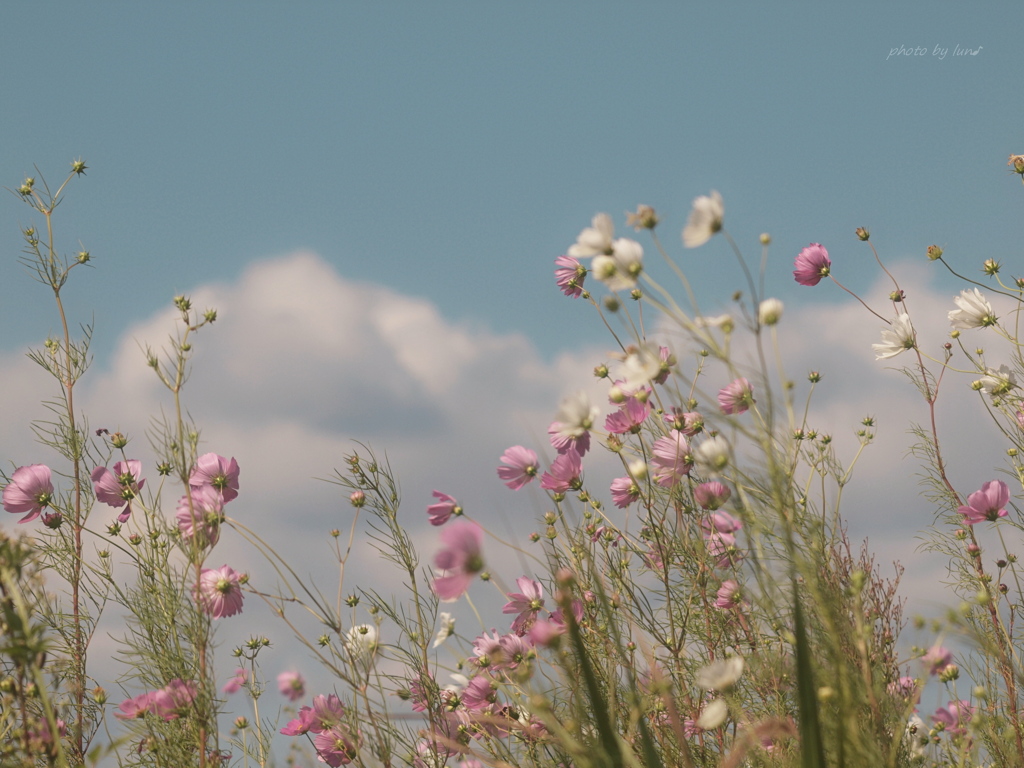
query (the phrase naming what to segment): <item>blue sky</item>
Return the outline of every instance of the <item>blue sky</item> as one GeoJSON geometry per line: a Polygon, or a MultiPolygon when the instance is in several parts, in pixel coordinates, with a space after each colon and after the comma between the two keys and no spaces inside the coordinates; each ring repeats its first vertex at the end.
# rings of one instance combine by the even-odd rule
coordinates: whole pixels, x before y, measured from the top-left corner
{"type": "MultiPolygon", "coordinates": [[[[559,397],[580,386],[611,343],[588,307],[560,296],[552,279],[553,262],[599,210],[609,212],[625,236],[624,212],[651,203],[662,216],[661,239],[683,264],[709,310],[723,309],[743,278],[723,238],[686,252],[678,239],[693,198],[717,188],[726,200],[725,225],[754,262],[761,231],[773,236],[767,291],[786,301],[795,372],[818,366],[829,373],[816,415],[847,434],[867,411],[886,418],[886,448],[865,460],[863,496],[852,496],[853,529],[880,541],[882,557],[916,563],[911,533],[932,521],[902,464],[906,414],[924,419],[908,385],[872,359],[879,327],[835,287],[801,288],[792,281],[792,259],[810,241],[827,245],[839,280],[878,299],[888,291],[853,228],[867,226],[882,256],[901,271],[910,297],[935,314],[939,334],[959,285],[924,260],[925,247],[936,242],[963,272],[974,274],[990,256],[1018,275],[1021,184],[1005,167],[1008,154],[1024,152],[1021,50],[1015,4],[889,3],[864,4],[494,3],[5,3],[0,13],[0,184],[15,189],[36,163],[49,181],[59,183],[74,158],[87,160],[87,177],[74,181],[55,221],[63,251],[90,250],[95,269],[76,270],[64,297],[76,322],[95,318],[96,365],[82,397],[93,424],[131,432],[143,454],[148,417],[163,404],[137,346],[167,337],[171,296],[184,292],[218,307],[222,319],[202,335],[189,401],[211,449],[240,458],[245,511],[299,559],[310,556],[298,534],[323,533],[345,515],[337,489],[308,479],[328,476],[355,439],[370,440],[399,470],[412,517],[439,487],[516,534],[544,498],[508,495],[492,475],[499,455],[510,444],[542,445],[559,397]]],[[[0,197],[0,371],[0,459],[17,465],[49,460],[25,426],[46,383],[22,355],[57,327],[51,301],[16,262],[29,210],[12,196],[0,197]]],[[[931,560],[912,573],[920,592],[945,566],[931,560]]],[[[967,462],[955,480],[971,491],[983,480],[967,462]]],[[[1001,450],[966,451],[989,472],[1001,450]]],[[[646,238],[649,272],[670,282],[646,238]]],[[[224,551],[245,565],[243,549],[224,541],[224,551]]],[[[972,437],[980,426],[948,424],[972,437]]]]}

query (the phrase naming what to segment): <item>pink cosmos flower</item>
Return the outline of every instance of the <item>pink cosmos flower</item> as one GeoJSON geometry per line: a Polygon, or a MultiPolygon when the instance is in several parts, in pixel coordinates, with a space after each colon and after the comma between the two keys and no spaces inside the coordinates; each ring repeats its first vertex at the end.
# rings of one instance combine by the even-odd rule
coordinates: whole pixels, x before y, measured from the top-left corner
{"type": "Polygon", "coordinates": [[[957,511],[965,516],[964,524],[971,525],[985,521],[994,521],[998,518],[1007,516],[1008,512],[1005,507],[1009,500],[1009,490],[1007,484],[1000,480],[992,480],[983,484],[980,490],[968,495],[968,506],[960,506],[957,511]]]}
{"type": "Polygon", "coordinates": [[[229,617],[242,612],[243,596],[240,583],[242,576],[227,565],[217,569],[202,569],[198,586],[194,592],[197,603],[209,614],[214,618],[229,617]]]}
{"type": "Polygon", "coordinates": [[[280,731],[283,735],[293,736],[302,735],[310,731],[315,724],[313,709],[307,706],[302,706],[299,711],[299,717],[292,720],[280,731]]]}
{"type": "Polygon", "coordinates": [[[668,347],[659,346],[659,357],[662,363],[661,371],[656,377],[652,379],[652,382],[658,384],[664,384],[671,372],[672,366],[676,364],[677,360],[668,347]]]}
{"type": "Polygon", "coordinates": [[[119,705],[120,712],[115,712],[115,717],[126,720],[139,718],[150,712],[167,722],[176,719],[191,706],[197,694],[197,685],[193,682],[185,682],[179,678],[173,680],[163,689],[146,693],[125,701],[119,705]]]}
{"type": "Polygon", "coordinates": [[[511,627],[512,631],[519,636],[525,635],[536,618],[537,614],[544,606],[544,597],[543,586],[537,581],[531,579],[526,576],[522,576],[515,581],[521,592],[506,594],[510,601],[501,609],[504,614],[518,614],[511,627]]]}
{"type": "Polygon", "coordinates": [[[710,481],[698,485],[693,491],[694,500],[701,508],[706,509],[716,510],[722,507],[729,499],[731,495],[730,488],[719,481],[710,481]]]}
{"type": "Polygon", "coordinates": [[[569,451],[556,457],[549,470],[542,475],[541,482],[541,487],[559,493],[565,493],[572,489],[579,489],[582,472],[581,456],[574,451],[569,451]]]}
{"type": "Polygon", "coordinates": [[[357,747],[348,731],[339,724],[319,733],[314,740],[314,747],[317,753],[318,760],[334,768],[351,763],[357,757],[357,747]]]}
{"type": "Polygon", "coordinates": [[[308,729],[313,732],[319,733],[329,729],[335,725],[339,725],[344,717],[345,710],[338,696],[334,694],[325,695],[319,695],[313,698],[312,718],[313,722],[308,729]]]}
{"type": "Polygon", "coordinates": [[[563,623],[553,621],[549,619],[537,619],[528,632],[528,638],[532,644],[536,646],[551,647],[555,645],[559,642],[559,638],[565,633],[566,629],[563,623]]]}
{"type": "Polygon", "coordinates": [[[741,414],[748,410],[750,406],[756,402],[753,397],[753,390],[749,381],[745,378],[738,378],[719,391],[717,399],[721,409],[726,415],[741,414]]]}
{"type": "Polygon", "coordinates": [[[497,691],[490,679],[484,675],[477,675],[471,680],[462,693],[462,703],[470,710],[481,710],[497,701],[497,691]]]}
{"type": "Polygon", "coordinates": [[[634,398],[629,398],[622,405],[619,410],[606,417],[605,430],[613,434],[638,433],[651,411],[650,403],[640,401],[634,398]]]}
{"type": "Polygon", "coordinates": [[[456,600],[467,591],[474,577],[484,569],[482,550],[483,530],[476,522],[465,520],[459,520],[441,531],[440,537],[444,548],[435,555],[435,566],[442,571],[442,575],[435,578],[433,584],[434,591],[443,602],[450,602],[456,600]]]}
{"type": "Polygon", "coordinates": [[[489,636],[486,631],[475,639],[473,643],[474,657],[471,661],[481,668],[487,668],[493,666],[501,666],[504,662],[504,653],[499,635],[493,627],[489,636]]]}
{"type": "Polygon", "coordinates": [[[567,255],[563,255],[556,258],[555,263],[558,267],[555,271],[556,281],[559,287],[566,296],[577,298],[582,295],[584,282],[587,271],[577,259],[567,255]]]}
{"type": "Polygon", "coordinates": [[[906,676],[902,676],[896,681],[890,682],[887,688],[890,695],[898,697],[904,700],[914,699],[914,704],[917,704],[920,698],[921,688],[914,677],[906,676]]]}
{"type": "Polygon", "coordinates": [[[733,534],[742,529],[742,522],[727,512],[719,510],[714,512],[705,519],[701,521],[701,526],[704,531],[706,537],[713,532],[729,534],[733,534]]]}
{"type": "Polygon", "coordinates": [[[505,451],[500,460],[505,466],[498,467],[497,472],[500,479],[505,482],[506,486],[514,491],[519,489],[536,477],[538,470],[538,460],[535,452],[522,446],[513,446],[505,451]]]}
{"type": "Polygon", "coordinates": [[[813,243],[801,250],[795,260],[794,277],[799,284],[807,286],[813,286],[818,284],[822,278],[829,275],[831,262],[826,249],[818,243],[813,243]]]}
{"type": "Polygon", "coordinates": [[[940,645],[935,645],[920,658],[931,675],[937,675],[942,673],[952,663],[953,655],[951,651],[940,645]]]}
{"type": "Polygon", "coordinates": [[[462,514],[462,509],[454,498],[435,489],[431,494],[439,501],[427,507],[427,511],[430,519],[430,524],[436,526],[440,526],[447,522],[452,516],[458,516],[462,514]]]}
{"type": "Polygon", "coordinates": [[[204,485],[196,488],[190,487],[187,494],[180,499],[176,513],[176,520],[183,539],[194,544],[201,549],[214,546],[219,539],[219,527],[223,519],[223,498],[221,492],[213,487],[204,485]],[[191,496],[191,508],[188,502],[191,496]]]}
{"type": "Polygon", "coordinates": [[[613,502],[617,508],[624,508],[638,500],[640,496],[640,489],[635,481],[632,477],[627,476],[613,480],[611,484],[611,493],[613,502]]]}
{"type": "Polygon", "coordinates": [[[717,592],[715,606],[724,610],[729,610],[741,606],[740,588],[737,582],[733,580],[725,580],[717,592]]]}
{"type": "Polygon", "coordinates": [[[513,670],[517,668],[519,664],[525,661],[533,645],[526,637],[515,634],[503,635],[500,641],[505,658],[505,665],[508,669],[513,670]]]}
{"type": "Polygon", "coordinates": [[[680,431],[687,436],[692,436],[703,431],[704,425],[704,420],[702,414],[695,412],[685,412],[674,406],[670,411],[666,412],[663,416],[663,421],[671,428],[675,430],[680,431]]]}
{"type": "Polygon", "coordinates": [[[247,683],[249,675],[248,670],[241,668],[237,668],[233,677],[229,679],[227,683],[223,686],[222,691],[227,694],[232,694],[238,691],[247,683]]]}
{"type": "Polygon", "coordinates": [[[207,453],[198,458],[189,478],[189,485],[195,488],[206,485],[211,486],[221,492],[225,504],[237,497],[239,485],[239,466],[234,458],[228,459],[213,453],[207,453]]]}
{"type": "Polygon", "coordinates": [[[280,673],[277,677],[278,690],[281,694],[286,697],[289,701],[294,702],[305,696],[305,681],[303,677],[300,673],[292,671],[287,671],[280,673]]]}
{"type": "Polygon", "coordinates": [[[672,487],[679,483],[682,478],[690,473],[692,462],[689,446],[685,437],[681,432],[673,431],[670,435],[660,438],[653,444],[651,464],[655,469],[654,478],[658,484],[664,487],[672,487]]]}
{"type": "Polygon", "coordinates": [[[963,736],[966,732],[966,725],[971,719],[976,710],[967,700],[949,701],[948,707],[941,707],[933,714],[932,718],[935,723],[943,723],[947,732],[954,736],[963,736]]]}
{"type": "Polygon", "coordinates": [[[51,479],[51,470],[45,465],[37,464],[17,468],[2,493],[2,504],[4,509],[11,513],[28,513],[18,523],[25,523],[34,520],[41,514],[42,510],[50,504],[54,491],[51,479]]]}
{"type": "Polygon", "coordinates": [[[722,533],[715,531],[706,536],[706,544],[709,555],[716,560],[716,567],[723,568],[733,566],[742,559],[742,554],[737,550],[735,534],[729,533],[722,533]]]}
{"type": "Polygon", "coordinates": [[[98,467],[93,471],[91,476],[97,501],[122,509],[117,519],[122,523],[127,521],[131,513],[131,503],[145,484],[145,479],[140,479],[141,471],[141,462],[137,460],[130,460],[116,462],[112,472],[104,467],[98,467]]]}

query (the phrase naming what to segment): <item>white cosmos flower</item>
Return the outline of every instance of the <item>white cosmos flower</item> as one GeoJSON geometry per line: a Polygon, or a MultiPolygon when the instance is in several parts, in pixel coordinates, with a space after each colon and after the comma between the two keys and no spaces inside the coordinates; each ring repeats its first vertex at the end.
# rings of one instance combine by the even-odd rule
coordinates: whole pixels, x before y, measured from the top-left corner
{"type": "Polygon", "coordinates": [[[662,368],[662,363],[659,350],[656,346],[645,344],[638,347],[631,347],[615,373],[622,391],[632,392],[648,384],[660,375],[662,368]]]}
{"type": "Polygon", "coordinates": [[[447,640],[454,633],[455,625],[455,621],[451,614],[443,611],[440,615],[440,627],[431,647],[437,648],[447,640]]]}
{"type": "Polygon", "coordinates": [[[724,699],[719,698],[707,704],[696,721],[696,725],[703,730],[712,730],[718,727],[724,723],[728,715],[728,706],[724,699]]]}
{"type": "Polygon", "coordinates": [[[592,273],[596,279],[602,282],[612,291],[631,290],[636,287],[638,278],[642,270],[643,249],[639,242],[626,238],[621,238],[614,241],[611,254],[596,255],[592,264],[592,273]]]}
{"type": "Polygon", "coordinates": [[[744,669],[744,659],[739,656],[733,656],[726,659],[717,660],[698,671],[696,678],[697,685],[705,690],[725,691],[732,687],[739,679],[744,669]]]}
{"type": "Polygon", "coordinates": [[[365,624],[354,626],[347,632],[344,641],[344,646],[356,664],[362,667],[372,666],[378,645],[378,632],[374,626],[365,624]]]}
{"type": "Polygon", "coordinates": [[[780,300],[774,298],[770,298],[760,302],[758,315],[760,324],[766,326],[774,326],[779,322],[783,314],[784,306],[780,300]]]}
{"type": "Polygon", "coordinates": [[[990,368],[986,369],[986,375],[979,380],[981,388],[988,394],[993,396],[1004,395],[1017,386],[1015,375],[1006,365],[1000,365],[999,369],[994,369],[990,368]]]}
{"type": "Polygon", "coordinates": [[[578,438],[593,427],[600,414],[599,408],[592,405],[586,393],[581,390],[568,396],[561,401],[555,420],[559,424],[558,435],[567,439],[578,438]]]}
{"type": "Polygon", "coordinates": [[[881,343],[872,344],[872,348],[876,355],[876,359],[889,359],[908,349],[914,348],[916,344],[915,333],[908,314],[903,312],[894,320],[889,328],[883,329],[881,343]]]}
{"type": "Polygon", "coordinates": [[[693,450],[692,455],[700,475],[717,475],[729,465],[730,459],[730,449],[727,441],[722,436],[713,436],[705,439],[693,450]]]}
{"type": "Polygon", "coordinates": [[[727,313],[722,315],[707,317],[700,317],[696,319],[695,325],[702,328],[720,328],[724,333],[729,334],[735,329],[735,323],[733,317],[727,313]]]}
{"type": "Polygon", "coordinates": [[[682,233],[683,244],[689,248],[697,247],[705,243],[722,228],[722,223],[724,215],[724,205],[721,195],[716,191],[712,191],[711,196],[699,196],[693,202],[693,206],[687,224],[682,233]]]}
{"type": "Polygon", "coordinates": [[[959,309],[948,312],[948,318],[953,327],[957,329],[970,329],[990,326],[995,324],[997,320],[990,304],[977,288],[961,291],[960,296],[953,298],[959,309]]]}
{"type": "Polygon", "coordinates": [[[577,238],[577,242],[568,249],[567,254],[575,258],[582,258],[600,255],[611,255],[613,248],[614,227],[611,217],[605,213],[599,213],[592,219],[592,226],[581,231],[577,238]]]}

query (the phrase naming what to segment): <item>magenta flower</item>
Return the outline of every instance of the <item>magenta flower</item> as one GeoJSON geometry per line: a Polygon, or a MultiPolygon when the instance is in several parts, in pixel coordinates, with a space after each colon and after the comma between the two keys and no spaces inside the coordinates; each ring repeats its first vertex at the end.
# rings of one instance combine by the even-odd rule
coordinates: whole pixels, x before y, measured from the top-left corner
{"type": "Polygon", "coordinates": [[[223,686],[222,691],[227,694],[232,694],[238,691],[248,682],[249,672],[243,668],[237,668],[233,677],[229,679],[227,683],[223,686]]]}
{"type": "Polygon", "coordinates": [[[201,549],[214,546],[219,538],[219,527],[223,519],[223,498],[221,492],[212,486],[205,485],[198,487],[189,487],[187,494],[179,500],[176,516],[176,520],[183,539],[194,544],[201,549]],[[191,508],[188,502],[191,496],[191,508]]]}
{"type": "Polygon", "coordinates": [[[339,724],[319,733],[314,740],[314,745],[319,761],[325,763],[333,768],[351,763],[357,757],[357,748],[350,734],[339,724]]]}
{"type": "Polygon", "coordinates": [[[196,464],[190,475],[189,484],[194,488],[206,485],[212,487],[221,492],[225,504],[237,497],[239,485],[239,466],[234,458],[228,459],[213,453],[207,453],[197,459],[196,464]]]}
{"type": "Polygon", "coordinates": [[[581,457],[574,451],[569,451],[556,457],[548,472],[544,473],[541,479],[541,487],[559,493],[566,493],[571,489],[575,490],[581,488],[580,481],[582,473],[581,457]]]}
{"type": "Polygon", "coordinates": [[[434,591],[443,602],[450,602],[456,600],[467,591],[474,577],[484,569],[484,561],[482,555],[483,532],[481,527],[473,521],[459,520],[442,530],[440,537],[444,548],[435,555],[435,566],[442,571],[442,575],[435,578],[433,584],[434,591]]]}
{"type": "Polygon", "coordinates": [[[753,397],[753,390],[749,381],[745,378],[738,378],[719,391],[717,398],[720,407],[725,414],[730,415],[743,413],[748,410],[750,406],[756,402],[753,397]]]}
{"type": "Polygon", "coordinates": [[[679,483],[684,476],[688,475],[692,467],[693,462],[687,440],[681,432],[673,431],[670,435],[660,438],[653,444],[651,464],[654,468],[654,478],[658,484],[664,487],[672,487],[679,483]]]}
{"type": "Polygon", "coordinates": [[[288,671],[280,673],[277,677],[278,691],[290,701],[294,702],[305,696],[305,681],[302,675],[297,672],[288,671]]]}
{"type": "Polygon", "coordinates": [[[719,481],[710,481],[698,485],[693,491],[694,500],[702,509],[718,510],[729,500],[731,493],[730,488],[719,481]]]}
{"type": "Polygon", "coordinates": [[[945,730],[954,736],[963,736],[966,732],[966,725],[971,719],[976,709],[966,700],[949,701],[948,707],[941,707],[933,714],[932,718],[935,723],[941,723],[945,726],[945,730]]]}
{"type": "Polygon", "coordinates": [[[536,477],[538,470],[538,460],[535,452],[522,446],[513,446],[505,451],[500,460],[505,466],[498,467],[497,474],[507,487],[513,490],[519,489],[536,477]]]}
{"type": "Polygon", "coordinates": [[[983,484],[980,490],[968,495],[968,506],[960,506],[957,511],[965,516],[964,524],[971,525],[985,521],[994,521],[998,518],[1007,516],[1008,512],[1005,507],[1009,500],[1009,490],[1007,484],[1000,480],[992,480],[983,484]]]}
{"type": "Polygon", "coordinates": [[[813,286],[818,284],[822,278],[829,275],[831,262],[826,249],[818,243],[813,243],[801,250],[795,260],[794,277],[799,284],[807,286],[813,286]]]}
{"type": "Polygon", "coordinates": [[[122,509],[117,519],[122,523],[127,521],[131,514],[131,503],[145,484],[145,480],[140,478],[141,474],[141,462],[137,460],[130,460],[116,462],[112,472],[104,467],[98,467],[93,471],[91,476],[97,501],[122,509]]]}
{"type": "Polygon", "coordinates": [[[427,511],[430,519],[429,521],[431,525],[440,526],[447,522],[453,516],[458,516],[462,514],[462,509],[454,498],[435,489],[431,494],[439,501],[427,507],[427,511]]]}
{"type": "Polygon", "coordinates": [[[638,500],[640,496],[640,490],[636,482],[632,477],[627,476],[613,480],[611,484],[611,494],[613,502],[617,508],[625,508],[630,504],[638,500]]]}
{"type": "Polygon", "coordinates": [[[2,507],[10,513],[28,513],[18,523],[25,523],[37,518],[45,507],[50,504],[54,491],[51,479],[51,470],[45,465],[37,464],[17,468],[2,493],[2,507]]]}
{"type": "Polygon", "coordinates": [[[554,271],[558,286],[566,296],[577,298],[582,295],[584,282],[587,271],[578,260],[570,256],[564,255],[557,257],[555,261],[558,268],[554,271]]]}
{"type": "Polygon", "coordinates": [[[543,586],[537,581],[531,579],[526,576],[521,576],[516,582],[521,592],[506,594],[510,601],[501,609],[504,614],[518,614],[510,628],[517,636],[524,636],[535,620],[538,612],[544,608],[544,597],[543,586]]]}
{"type": "Polygon", "coordinates": [[[243,595],[241,588],[242,575],[225,565],[218,569],[202,569],[198,586],[194,592],[197,603],[209,614],[215,619],[233,616],[242,611],[243,595]]]}

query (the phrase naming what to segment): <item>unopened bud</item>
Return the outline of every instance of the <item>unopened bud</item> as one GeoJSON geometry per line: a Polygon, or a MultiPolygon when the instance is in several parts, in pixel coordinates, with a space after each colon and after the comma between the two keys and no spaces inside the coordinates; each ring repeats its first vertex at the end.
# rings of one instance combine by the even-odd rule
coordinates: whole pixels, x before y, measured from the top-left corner
{"type": "Polygon", "coordinates": [[[856,236],[862,241],[866,241],[870,238],[870,233],[866,229],[862,227],[858,227],[855,231],[856,236]]]}
{"type": "Polygon", "coordinates": [[[926,253],[929,260],[938,260],[943,254],[943,250],[936,245],[928,246],[926,253]]]}

